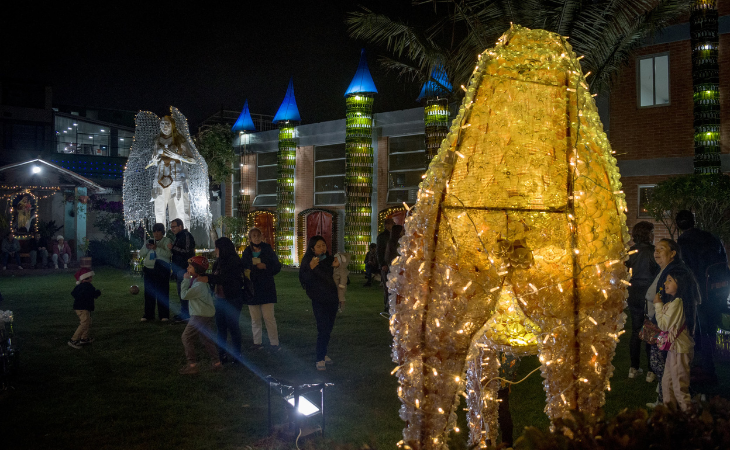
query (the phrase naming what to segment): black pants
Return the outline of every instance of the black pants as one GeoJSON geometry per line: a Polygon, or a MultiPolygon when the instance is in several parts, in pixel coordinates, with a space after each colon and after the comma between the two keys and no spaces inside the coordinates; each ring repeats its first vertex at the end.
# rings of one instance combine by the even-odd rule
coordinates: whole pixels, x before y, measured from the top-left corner
{"type": "Polygon", "coordinates": [[[240,360],[242,340],[242,336],[239,323],[242,306],[242,302],[239,298],[232,301],[215,296],[215,321],[217,328],[217,341],[219,357],[224,359],[228,353],[236,360],[240,360]],[[229,332],[231,336],[231,345],[226,344],[229,332]]]}
{"type": "Polygon", "coordinates": [[[705,307],[701,304],[697,310],[697,315],[699,326],[699,330],[695,334],[695,355],[701,355],[701,366],[703,374],[709,376],[715,375],[714,353],[717,336],[717,330],[721,317],[721,312],[713,308],[705,307]]]}
{"type": "Polygon", "coordinates": [[[181,299],[181,283],[183,279],[186,272],[186,269],[173,264],[172,266],[172,270],[175,277],[176,281],[178,296],[180,299],[180,312],[179,314],[181,319],[190,319],[189,308],[189,301],[181,299]]]}
{"type": "Polygon", "coordinates": [[[387,312],[389,311],[389,302],[388,293],[387,280],[387,276],[389,272],[389,267],[385,268],[387,269],[381,269],[381,278],[383,286],[384,294],[384,311],[387,312]]]}
{"type": "Polygon", "coordinates": [[[323,361],[325,356],[327,356],[327,351],[328,345],[338,310],[339,302],[324,302],[312,301],[312,306],[318,331],[316,347],[316,361],[323,361]]]}
{"type": "MultiPolygon", "coordinates": [[[[650,345],[640,340],[639,335],[642,328],[644,319],[644,313],[643,309],[639,310],[638,309],[628,308],[631,316],[631,335],[629,344],[630,348],[630,355],[631,367],[637,369],[640,367],[640,357],[642,346],[647,354],[647,367],[649,367],[650,351],[650,345]]],[[[651,371],[650,367],[647,371],[651,371]]]]}
{"type": "Polygon", "coordinates": [[[152,321],[155,317],[155,305],[157,305],[158,313],[160,319],[169,319],[169,268],[161,264],[156,264],[154,269],[143,268],[144,282],[144,318],[152,321]]]}
{"type": "Polygon", "coordinates": [[[513,422],[511,414],[509,401],[510,395],[510,387],[509,385],[498,390],[498,397],[501,401],[498,407],[498,419],[501,436],[501,442],[509,447],[512,447],[513,441],[513,422]]]}

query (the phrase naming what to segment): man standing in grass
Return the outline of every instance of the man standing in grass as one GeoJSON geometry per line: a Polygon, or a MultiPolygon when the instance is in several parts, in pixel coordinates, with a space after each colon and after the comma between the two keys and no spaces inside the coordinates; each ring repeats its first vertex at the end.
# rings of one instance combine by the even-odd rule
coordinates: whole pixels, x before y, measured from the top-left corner
{"type": "Polygon", "coordinates": [[[187,321],[190,317],[188,300],[183,299],[181,293],[181,283],[186,272],[186,269],[189,259],[195,256],[195,241],[191,233],[184,228],[184,224],[181,219],[177,218],[171,222],[171,230],[175,235],[175,239],[174,243],[168,243],[167,247],[171,252],[171,267],[176,280],[178,295],[180,299],[180,313],[173,318],[175,323],[181,323],[187,321]]]}

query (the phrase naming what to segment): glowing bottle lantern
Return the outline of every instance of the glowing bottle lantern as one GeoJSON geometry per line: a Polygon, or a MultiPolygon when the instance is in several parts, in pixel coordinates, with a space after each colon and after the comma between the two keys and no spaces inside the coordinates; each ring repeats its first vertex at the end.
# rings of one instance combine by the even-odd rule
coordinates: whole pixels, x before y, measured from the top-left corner
{"type": "Polygon", "coordinates": [[[405,236],[401,239],[400,254],[388,275],[392,316],[393,358],[398,364],[400,415],[407,423],[402,440],[413,449],[445,449],[448,433],[456,427],[457,394],[467,395],[472,445],[496,439],[498,357],[501,352],[514,355],[539,354],[547,401],[546,413],[552,419],[568,415],[571,409],[593,414],[604,404],[614,351],[623,323],[628,274],[622,262],[627,256],[629,236],[625,223],[625,204],[618,169],[579,63],[567,41],[557,34],[515,26],[499,39],[497,46],[482,53],[459,112],[419,188],[415,209],[405,223],[405,236]]]}
{"type": "Polygon", "coordinates": [[[277,186],[277,225],[276,251],[282,263],[290,266],[294,264],[294,248],[295,230],[294,211],[295,203],[294,182],[296,159],[296,126],[301,120],[294,95],[293,79],[290,80],[285,97],[273,120],[279,127],[279,142],[277,160],[278,171],[277,186]]]}
{"type": "Polygon", "coordinates": [[[374,97],[377,91],[369,71],[364,50],[362,50],[358,69],[345,94],[346,100],[346,165],[345,188],[346,196],[345,219],[345,251],[351,255],[349,270],[359,272],[364,270],[364,259],[371,241],[371,234],[373,162],[372,134],[373,120],[372,109],[374,97]]]}

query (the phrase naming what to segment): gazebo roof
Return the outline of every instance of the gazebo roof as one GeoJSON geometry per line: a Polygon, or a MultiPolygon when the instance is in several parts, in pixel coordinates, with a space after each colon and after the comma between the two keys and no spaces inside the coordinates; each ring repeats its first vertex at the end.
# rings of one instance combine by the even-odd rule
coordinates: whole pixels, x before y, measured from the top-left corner
{"type": "Polygon", "coordinates": [[[72,171],[40,159],[34,159],[27,161],[8,165],[0,167],[0,190],[19,189],[30,189],[38,191],[49,190],[56,188],[65,188],[86,187],[90,193],[105,193],[106,189],[100,185],[72,171]]]}
{"type": "Polygon", "coordinates": [[[255,123],[254,124],[250,114],[248,105],[248,101],[246,100],[242,111],[238,118],[234,124],[231,130],[234,132],[247,131],[256,131],[255,123]]]}
{"type": "Polygon", "coordinates": [[[349,86],[344,96],[361,93],[369,93],[374,94],[378,93],[368,67],[364,49],[362,49],[359,64],[356,73],[349,86]]]}
{"type": "Polygon", "coordinates": [[[419,96],[415,101],[421,101],[422,99],[430,97],[445,96],[449,95],[452,91],[452,86],[449,81],[448,76],[443,65],[439,64],[434,66],[429,79],[423,86],[419,96]]]}
{"type": "Polygon", "coordinates": [[[285,97],[272,122],[277,123],[281,121],[301,121],[300,113],[299,113],[294,94],[293,81],[293,76],[290,80],[285,97]]]}

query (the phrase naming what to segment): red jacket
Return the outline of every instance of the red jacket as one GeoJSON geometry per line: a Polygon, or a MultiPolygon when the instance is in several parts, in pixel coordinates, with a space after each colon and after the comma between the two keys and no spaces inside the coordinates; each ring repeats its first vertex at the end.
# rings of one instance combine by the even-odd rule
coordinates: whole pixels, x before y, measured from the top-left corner
{"type": "Polygon", "coordinates": [[[52,245],[52,253],[60,256],[64,254],[68,254],[70,258],[72,255],[71,250],[67,242],[64,241],[63,247],[61,251],[59,251],[59,247],[57,242],[53,244],[52,245]]]}

